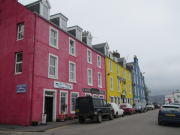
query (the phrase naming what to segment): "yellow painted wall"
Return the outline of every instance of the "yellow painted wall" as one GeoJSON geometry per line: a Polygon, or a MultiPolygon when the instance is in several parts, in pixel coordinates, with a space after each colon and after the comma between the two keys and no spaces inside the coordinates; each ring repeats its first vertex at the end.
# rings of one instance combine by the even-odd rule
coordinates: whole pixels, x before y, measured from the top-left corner
{"type": "MultiPolygon", "coordinates": [[[[114,97],[114,103],[115,101],[115,97],[117,97],[117,105],[118,103],[118,97],[122,98],[121,97],[121,95],[124,89],[124,85],[126,85],[126,92],[127,90],[126,98],[131,98],[132,103],[133,105],[133,98],[132,81],[132,76],[130,71],[126,69],[125,70],[126,84],[123,83],[125,82],[119,81],[121,82],[120,85],[120,93],[118,90],[118,82],[117,75],[118,77],[117,70],[117,64],[119,67],[119,76],[122,78],[124,78],[123,70],[124,68],[123,66],[117,63],[113,60],[106,56],[106,76],[107,92],[107,102],[111,103],[110,98],[111,96],[114,97]],[[110,77],[114,78],[113,79],[113,90],[111,90],[110,81],[110,77]],[[110,60],[112,63],[112,73],[110,70],[110,60]],[[128,71],[130,75],[130,81],[128,78],[128,71]],[[131,85],[130,90],[129,92],[129,84],[131,85]]],[[[122,104],[122,100],[121,98],[121,102],[122,104]]]]}

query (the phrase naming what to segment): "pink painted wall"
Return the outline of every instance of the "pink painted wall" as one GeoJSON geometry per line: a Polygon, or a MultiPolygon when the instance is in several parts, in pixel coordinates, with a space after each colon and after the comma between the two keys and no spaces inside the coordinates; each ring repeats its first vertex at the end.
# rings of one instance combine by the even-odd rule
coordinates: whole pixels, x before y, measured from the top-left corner
{"type": "Polygon", "coordinates": [[[64,32],[53,26],[53,25],[39,17],[37,17],[36,25],[35,52],[35,68],[34,73],[35,75],[34,80],[33,113],[33,119],[39,119],[39,115],[43,112],[43,95],[44,89],[50,89],[57,90],[57,104],[56,117],[59,117],[60,96],[60,92],[61,90],[66,91],[68,91],[68,111],[69,115],[75,115],[70,113],[71,101],[70,102],[71,96],[71,92],[79,92],[79,96],[85,96],[85,92],[82,92],[82,88],[97,88],[101,91],[105,91],[104,97],[106,100],[106,89],[105,62],[105,58],[99,54],[101,57],[101,68],[97,68],[97,55],[98,53],[93,50],[82,43],[73,38],[75,40],[76,48],[76,57],[69,55],[69,37],[71,36],[64,32]],[[54,79],[50,79],[49,80],[48,75],[49,53],[58,56],[58,80],[54,79]],[[49,32],[50,26],[58,30],[58,42],[59,50],[56,49],[50,46],[49,45],[49,32]],[[76,82],[78,83],[72,83],[68,81],[69,79],[69,61],[76,63],[76,82]],[[67,90],[54,88],[54,81],[57,81],[69,83],[73,84],[73,91],[71,90],[67,90]],[[87,72],[87,68],[88,68],[92,69],[93,75],[93,86],[89,86],[88,83],[87,72]],[[92,64],[87,63],[87,48],[91,50],[92,52],[92,64]],[[102,75],[102,87],[104,88],[98,88],[98,73],[99,71],[102,75]]]}
{"type": "Polygon", "coordinates": [[[16,1],[12,0],[1,0],[0,3],[0,60],[0,64],[1,62],[0,71],[0,124],[8,124],[25,125],[29,125],[31,120],[30,121],[31,99],[32,81],[33,59],[33,49],[34,43],[33,45],[34,23],[34,14],[16,1]],[[15,74],[15,52],[23,52],[22,74],[15,74]],[[22,23],[23,21],[25,26],[24,29],[25,33],[24,35],[24,39],[17,41],[17,24],[22,23]],[[27,93],[16,94],[16,88],[18,84],[27,84],[27,93]]]}

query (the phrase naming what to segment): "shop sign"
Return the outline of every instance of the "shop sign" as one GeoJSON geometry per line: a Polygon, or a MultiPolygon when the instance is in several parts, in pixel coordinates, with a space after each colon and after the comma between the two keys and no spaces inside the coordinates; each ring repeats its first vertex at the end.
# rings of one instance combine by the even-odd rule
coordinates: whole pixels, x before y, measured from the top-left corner
{"type": "Polygon", "coordinates": [[[92,88],[91,91],[92,94],[99,94],[100,93],[99,89],[92,88]]]}
{"type": "Polygon", "coordinates": [[[46,121],[46,114],[43,113],[41,117],[41,124],[47,124],[46,121]]]}
{"type": "Polygon", "coordinates": [[[121,95],[121,98],[125,98],[125,95],[121,95]]]}
{"type": "Polygon", "coordinates": [[[100,91],[99,90],[100,94],[105,94],[105,91],[100,91]]]}
{"type": "Polygon", "coordinates": [[[73,90],[73,84],[62,82],[54,81],[54,88],[58,88],[63,89],[73,90]]]}
{"type": "Polygon", "coordinates": [[[26,93],[27,85],[28,84],[20,84],[22,85],[17,85],[16,93],[26,93]]]}
{"type": "Polygon", "coordinates": [[[82,91],[85,92],[90,92],[91,94],[91,89],[83,88],[82,91]]]}

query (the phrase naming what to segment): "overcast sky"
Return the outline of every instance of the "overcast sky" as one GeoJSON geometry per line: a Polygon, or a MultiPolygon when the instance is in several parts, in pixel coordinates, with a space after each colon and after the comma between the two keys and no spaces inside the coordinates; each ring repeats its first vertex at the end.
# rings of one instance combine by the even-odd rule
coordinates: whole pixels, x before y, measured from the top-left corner
{"type": "MultiPolygon", "coordinates": [[[[51,7],[50,13],[51,15],[61,13],[65,15],[69,19],[68,23],[68,27],[76,25],[80,26],[83,30],[90,31],[95,38],[93,38],[93,44],[108,42],[111,51],[116,50],[120,53],[121,57],[128,57],[128,62],[132,62],[135,54],[138,59],[140,68],[142,72],[145,72],[145,82],[151,91],[151,95],[163,95],[173,93],[169,90],[174,90],[180,89],[180,59],[179,61],[180,53],[180,10],[180,0],[134,0],[49,0],[52,8],[51,7]]],[[[36,0],[18,0],[21,4],[25,5],[35,1],[36,0]]]]}

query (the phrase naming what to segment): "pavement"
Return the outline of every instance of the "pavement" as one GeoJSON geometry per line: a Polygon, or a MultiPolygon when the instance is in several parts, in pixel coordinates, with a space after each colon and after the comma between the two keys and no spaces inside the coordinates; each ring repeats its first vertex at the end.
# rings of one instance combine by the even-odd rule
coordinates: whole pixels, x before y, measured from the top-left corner
{"type": "Polygon", "coordinates": [[[69,125],[74,124],[79,122],[78,119],[72,119],[74,120],[69,120],[62,122],[47,122],[47,125],[30,126],[26,126],[10,125],[0,125],[0,133],[13,133],[28,132],[26,133],[31,132],[45,132],[49,130],[52,130],[59,127],[64,127],[69,125]]]}

